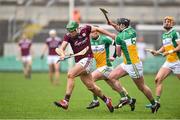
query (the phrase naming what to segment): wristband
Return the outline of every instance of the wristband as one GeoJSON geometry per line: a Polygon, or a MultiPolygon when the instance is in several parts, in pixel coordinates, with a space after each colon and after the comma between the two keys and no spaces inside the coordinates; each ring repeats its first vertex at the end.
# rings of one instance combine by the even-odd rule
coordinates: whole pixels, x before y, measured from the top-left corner
{"type": "Polygon", "coordinates": [[[175,50],[171,50],[167,52],[170,54],[174,52],[174,51],[175,50]]]}

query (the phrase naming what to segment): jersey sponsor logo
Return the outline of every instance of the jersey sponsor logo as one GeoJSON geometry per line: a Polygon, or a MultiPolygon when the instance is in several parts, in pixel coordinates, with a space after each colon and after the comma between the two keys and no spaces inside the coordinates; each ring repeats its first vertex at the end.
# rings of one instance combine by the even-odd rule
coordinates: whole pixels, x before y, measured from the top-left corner
{"type": "Polygon", "coordinates": [[[85,39],[79,42],[80,41],[76,41],[74,44],[74,46],[80,46],[86,43],[88,39],[89,38],[85,38],[85,39]]]}
{"type": "Polygon", "coordinates": [[[172,43],[172,39],[170,38],[165,38],[167,39],[163,39],[163,45],[165,46],[173,44],[172,43]]]}
{"type": "Polygon", "coordinates": [[[92,45],[91,47],[93,52],[101,52],[105,50],[105,46],[103,45],[98,45],[96,46],[92,45]]]}

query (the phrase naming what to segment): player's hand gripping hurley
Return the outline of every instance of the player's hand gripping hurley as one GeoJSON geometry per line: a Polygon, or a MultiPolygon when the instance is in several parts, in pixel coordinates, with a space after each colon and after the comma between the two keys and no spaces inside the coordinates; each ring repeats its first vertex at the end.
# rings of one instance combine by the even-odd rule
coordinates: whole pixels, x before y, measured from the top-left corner
{"type": "MultiPolygon", "coordinates": [[[[153,55],[154,50],[150,49],[145,49],[146,51],[152,53],[153,55]]],[[[160,55],[164,56],[163,53],[158,53],[158,55],[160,55]]]]}
{"type": "MultiPolygon", "coordinates": [[[[88,46],[79,52],[75,54],[73,54],[65,55],[64,59],[63,60],[61,59],[58,60],[57,63],[66,59],[77,56],[83,55],[89,50],[89,46],[88,46]]],[[[59,49],[60,48],[56,48],[55,50],[58,55],[61,56],[62,53],[61,52],[59,49]]]]}

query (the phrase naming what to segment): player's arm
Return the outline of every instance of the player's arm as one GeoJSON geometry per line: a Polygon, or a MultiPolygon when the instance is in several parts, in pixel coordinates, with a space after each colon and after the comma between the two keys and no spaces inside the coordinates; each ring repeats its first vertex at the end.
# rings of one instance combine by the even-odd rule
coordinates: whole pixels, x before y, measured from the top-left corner
{"type": "Polygon", "coordinates": [[[116,53],[119,58],[121,55],[121,46],[120,45],[116,45],[116,53]]]}
{"type": "Polygon", "coordinates": [[[102,28],[98,27],[91,26],[91,32],[95,32],[96,31],[102,34],[104,34],[112,38],[113,39],[115,39],[116,35],[114,33],[110,33],[110,32],[102,28]]]}
{"type": "Polygon", "coordinates": [[[114,29],[118,31],[119,26],[115,23],[110,20],[108,24],[112,26],[113,28],[114,26],[114,29]]]}
{"type": "Polygon", "coordinates": [[[32,45],[31,43],[30,50],[30,54],[32,57],[33,59],[34,54],[34,50],[32,45]]]}
{"type": "Polygon", "coordinates": [[[17,56],[17,60],[21,60],[22,56],[21,55],[21,48],[18,44],[17,48],[18,50],[17,56]]]}
{"type": "Polygon", "coordinates": [[[109,58],[110,61],[114,61],[117,56],[116,51],[116,45],[114,40],[112,44],[115,48],[114,53],[112,54],[114,55],[109,58]]]}
{"type": "Polygon", "coordinates": [[[47,49],[48,49],[48,45],[46,44],[45,43],[42,49],[41,59],[45,58],[44,57],[44,55],[47,49]]]}
{"type": "Polygon", "coordinates": [[[158,50],[152,50],[151,53],[152,54],[155,56],[156,56],[164,52],[165,50],[163,46],[158,50]]]}
{"type": "Polygon", "coordinates": [[[65,41],[64,40],[59,48],[60,54],[60,59],[62,59],[63,60],[65,56],[65,51],[68,44],[69,43],[65,41]]]}
{"type": "Polygon", "coordinates": [[[180,38],[177,42],[178,45],[177,46],[173,51],[174,52],[179,52],[180,50],[180,38]]]}

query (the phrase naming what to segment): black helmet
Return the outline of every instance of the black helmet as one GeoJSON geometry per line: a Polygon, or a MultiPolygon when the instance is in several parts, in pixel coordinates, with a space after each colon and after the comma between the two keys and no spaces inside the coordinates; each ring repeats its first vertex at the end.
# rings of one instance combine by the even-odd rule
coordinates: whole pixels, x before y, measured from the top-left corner
{"type": "Polygon", "coordinates": [[[126,18],[119,18],[118,17],[117,22],[118,25],[123,24],[127,27],[129,26],[130,22],[130,20],[126,18]]]}

